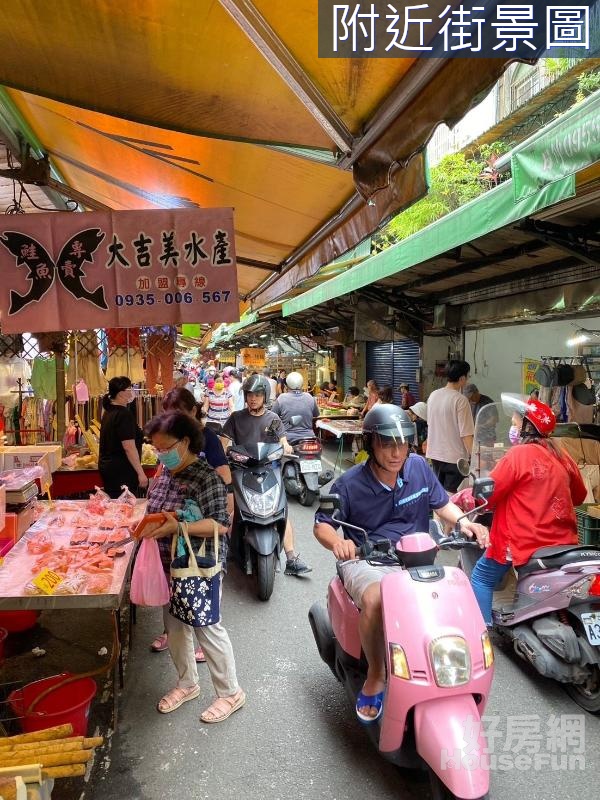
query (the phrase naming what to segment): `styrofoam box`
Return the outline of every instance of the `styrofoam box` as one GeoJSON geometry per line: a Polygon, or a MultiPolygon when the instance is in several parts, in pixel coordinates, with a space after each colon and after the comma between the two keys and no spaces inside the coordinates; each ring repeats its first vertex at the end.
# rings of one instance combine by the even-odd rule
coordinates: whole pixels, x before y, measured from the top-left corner
{"type": "Polygon", "coordinates": [[[47,455],[51,472],[58,470],[62,462],[62,446],[59,444],[36,444],[38,445],[20,446],[6,446],[0,453],[0,467],[2,470],[17,469],[36,465],[42,456],[47,455]]]}

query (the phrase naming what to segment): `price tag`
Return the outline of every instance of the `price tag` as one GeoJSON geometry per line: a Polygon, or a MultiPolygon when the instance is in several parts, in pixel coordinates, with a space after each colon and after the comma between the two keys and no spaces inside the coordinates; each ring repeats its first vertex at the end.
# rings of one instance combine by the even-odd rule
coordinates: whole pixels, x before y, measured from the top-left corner
{"type": "Polygon", "coordinates": [[[52,595],[57,587],[63,582],[64,578],[60,575],[48,569],[45,569],[32,579],[32,583],[45,594],[52,595]]]}

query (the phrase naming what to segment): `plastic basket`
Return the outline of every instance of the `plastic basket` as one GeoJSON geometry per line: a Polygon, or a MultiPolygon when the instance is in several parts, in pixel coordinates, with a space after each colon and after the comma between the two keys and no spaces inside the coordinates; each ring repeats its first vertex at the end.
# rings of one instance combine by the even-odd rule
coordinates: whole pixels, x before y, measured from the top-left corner
{"type": "Polygon", "coordinates": [[[600,518],[590,516],[586,511],[586,506],[576,508],[578,538],[579,544],[589,546],[600,545],[600,518]]]}

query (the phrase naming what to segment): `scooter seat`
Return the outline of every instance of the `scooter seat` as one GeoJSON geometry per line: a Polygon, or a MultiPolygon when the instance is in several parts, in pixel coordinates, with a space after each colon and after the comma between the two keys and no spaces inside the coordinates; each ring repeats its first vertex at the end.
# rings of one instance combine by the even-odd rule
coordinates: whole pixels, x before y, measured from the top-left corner
{"type": "Polygon", "coordinates": [[[590,561],[589,553],[596,553],[600,561],[600,548],[590,546],[568,545],[561,545],[541,548],[534,552],[527,563],[517,568],[519,579],[533,573],[557,568],[582,561],[590,561]]]}

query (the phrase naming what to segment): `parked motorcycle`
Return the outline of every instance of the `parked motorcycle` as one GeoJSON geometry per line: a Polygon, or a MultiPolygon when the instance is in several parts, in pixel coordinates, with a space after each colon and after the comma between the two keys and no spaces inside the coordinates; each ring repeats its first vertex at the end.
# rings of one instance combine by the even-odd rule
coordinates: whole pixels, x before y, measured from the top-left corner
{"type": "MultiPolygon", "coordinates": [[[[566,691],[579,706],[592,713],[600,714],[600,549],[594,546],[582,545],[561,545],[541,548],[534,552],[528,562],[517,569],[514,590],[495,593],[492,617],[494,629],[512,643],[516,654],[531,664],[540,674],[560,682],[566,691]]],[[[470,475],[477,481],[477,474],[487,473],[509,446],[508,439],[498,437],[498,423],[492,425],[493,420],[501,419],[501,404],[481,408],[476,420],[472,461],[476,471],[470,475]],[[498,442],[490,440],[489,433],[494,428],[498,442]]],[[[470,578],[476,559],[464,552],[461,556],[462,567],[470,578]]],[[[468,462],[462,461],[457,465],[463,474],[469,475],[468,462]]],[[[492,524],[490,515],[480,520],[487,525],[492,524]]]]}
{"type": "Polygon", "coordinates": [[[279,563],[287,519],[287,500],[282,484],[281,460],[283,456],[283,448],[278,442],[243,445],[232,445],[227,452],[231,468],[235,508],[232,530],[231,553],[248,575],[257,574],[257,596],[266,602],[272,594],[276,569],[279,563]]]}
{"type": "MultiPolygon", "coordinates": [[[[319,493],[320,486],[324,485],[333,479],[333,472],[327,471],[323,472],[321,459],[322,447],[320,440],[315,435],[290,442],[294,450],[293,454],[287,456],[283,468],[283,480],[287,495],[297,497],[300,504],[304,506],[312,506],[319,493]]],[[[291,427],[288,436],[293,435],[294,427],[302,424],[302,418],[294,415],[291,419],[291,427]]]]}
{"type": "MultiPolygon", "coordinates": [[[[389,541],[372,545],[364,530],[339,522],[363,534],[365,540],[359,556],[373,563],[395,564],[398,569],[382,578],[381,591],[388,682],[382,716],[366,730],[383,757],[401,767],[428,769],[434,800],[457,798],[468,800],[488,797],[489,773],[485,759],[486,739],[480,720],[485,708],[493,677],[493,651],[484,622],[466,575],[457,568],[433,565],[438,547],[455,549],[478,548],[477,542],[462,539],[456,527],[455,533],[436,542],[429,533],[404,534],[393,549],[389,541]]],[[[344,685],[353,706],[366,678],[367,667],[359,637],[359,611],[344,588],[339,562],[338,573],[329,584],[327,610],[318,602],[309,610],[309,619],[320,656],[344,685]]],[[[339,504],[338,495],[321,495],[321,510],[337,519],[339,504]]],[[[476,485],[477,496],[485,499],[494,488],[489,480],[476,485]]]]}

